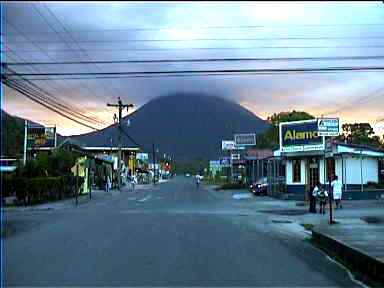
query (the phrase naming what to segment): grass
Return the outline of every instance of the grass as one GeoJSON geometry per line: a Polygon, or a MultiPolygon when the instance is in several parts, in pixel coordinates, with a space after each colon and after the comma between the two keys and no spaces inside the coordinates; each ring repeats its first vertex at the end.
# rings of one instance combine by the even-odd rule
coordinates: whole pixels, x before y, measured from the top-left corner
{"type": "Polygon", "coordinates": [[[312,231],[312,230],[314,226],[313,224],[307,223],[301,223],[303,224],[299,224],[304,227],[304,229],[308,231],[312,231]]]}

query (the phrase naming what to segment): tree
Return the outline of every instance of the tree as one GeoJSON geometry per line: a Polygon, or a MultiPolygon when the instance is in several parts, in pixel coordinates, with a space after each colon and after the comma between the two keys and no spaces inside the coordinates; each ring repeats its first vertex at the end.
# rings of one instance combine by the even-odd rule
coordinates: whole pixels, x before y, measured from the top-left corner
{"type": "Polygon", "coordinates": [[[302,111],[296,111],[294,110],[290,112],[285,112],[275,113],[267,118],[267,121],[272,125],[262,134],[257,136],[256,147],[257,148],[263,149],[267,148],[271,149],[279,145],[279,124],[283,122],[287,122],[303,120],[307,120],[314,119],[315,117],[306,112],[302,111]]]}
{"type": "MultiPolygon", "coordinates": [[[[357,144],[366,145],[377,147],[383,147],[384,142],[381,141],[380,137],[376,135],[373,129],[369,123],[346,123],[342,125],[342,134],[336,139],[341,141],[353,144],[357,144]]],[[[383,139],[384,140],[384,136],[383,139]]]]}

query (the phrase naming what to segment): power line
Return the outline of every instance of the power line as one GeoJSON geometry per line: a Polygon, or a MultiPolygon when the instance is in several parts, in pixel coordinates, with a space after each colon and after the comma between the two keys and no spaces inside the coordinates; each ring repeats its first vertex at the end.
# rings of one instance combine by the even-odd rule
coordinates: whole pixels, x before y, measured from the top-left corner
{"type": "MultiPolygon", "coordinates": [[[[341,45],[337,46],[267,46],[235,47],[192,47],[154,48],[117,48],[113,49],[109,48],[99,49],[87,49],[87,51],[92,52],[105,52],[112,51],[110,52],[125,51],[159,51],[196,50],[240,50],[263,49],[342,49],[365,48],[384,48],[384,45],[341,45]]],[[[46,49],[45,52],[67,52],[80,51],[83,49],[46,49]]],[[[34,53],[39,51],[32,49],[13,49],[14,52],[30,53],[34,53]]],[[[7,52],[7,50],[1,50],[0,52],[7,52]]]]}
{"type": "Polygon", "coordinates": [[[21,87],[15,83],[13,83],[7,80],[3,80],[2,83],[3,83],[10,88],[20,93],[29,99],[56,113],[68,119],[88,128],[99,131],[97,130],[100,130],[92,126],[82,122],[72,117],[67,115],[61,111],[45,103],[32,95],[29,90],[22,87],[21,87]]]}
{"type": "MultiPolygon", "coordinates": [[[[49,59],[53,60],[49,55],[45,53],[43,49],[42,49],[36,44],[32,41],[30,39],[24,32],[20,30],[14,25],[4,18],[4,19],[12,28],[20,33],[24,38],[28,40],[36,47],[44,53],[49,59]]],[[[80,112],[80,114],[85,113],[80,109],[76,108],[69,104],[61,100],[61,102],[65,104],[66,106],[71,107],[70,109],[80,112]]],[[[97,122],[101,124],[105,124],[107,123],[99,119],[95,116],[93,116],[93,119],[97,122]]],[[[12,49],[10,49],[10,52],[14,54],[17,57],[21,59],[23,59],[23,58],[12,51],[12,49]]],[[[36,71],[40,70],[38,68],[34,67],[30,67],[32,70],[36,71]]],[[[50,96],[50,97],[55,99],[57,98],[51,95],[50,96]]],[[[92,95],[92,91],[89,90],[91,93],[92,95]]],[[[87,116],[87,117],[91,118],[92,117],[87,116]]]]}
{"type": "MultiPolygon", "coordinates": [[[[97,76],[106,75],[104,76],[113,75],[133,75],[174,74],[180,74],[213,73],[243,73],[268,72],[266,73],[275,72],[302,72],[321,71],[319,72],[328,71],[384,71],[384,66],[365,66],[345,67],[341,66],[339,67],[335,66],[335,67],[307,68],[288,68],[254,69],[223,69],[201,70],[185,70],[153,71],[136,71],[114,72],[94,72],[90,73],[82,72],[74,72],[52,73],[18,73],[19,75],[31,77],[29,76],[97,76]]],[[[9,73],[5,76],[10,77],[15,76],[9,73]]]]}
{"type": "MultiPolygon", "coordinates": [[[[17,75],[20,80],[19,83],[23,83],[23,85],[29,85],[29,89],[34,91],[35,95],[39,95],[40,99],[47,102],[51,105],[59,109],[63,109],[75,117],[81,118],[86,121],[91,122],[98,125],[106,123],[96,118],[90,117],[86,115],[75,107],[71,105],[59,100],[53,95],[45,91],[40,87],[21,76],[14,71],[8,68],[3,69],[7,72],[10,70],[12,74],[17,75]]],[[[6,77],[4,73],[1,78],[6,77]]],[[[13,79],[7,79],[13,81],[13,79]]]]}
{"type": "Polygon", "coordinates": [[[11,79],[3,79],[10,83],[27,90],[34,95],[35,98],[40,100],[54,108],[58,109],[64,113],[68,114],[73,117],[79,118],[83,121],[91,122],[98,125],[102,124],[96,119],[96,120],[88,116],[78,112],[63,104],[54,99],[52,95],[42,89],[33,83],[22,77],[20,77],[23,81],[15,81],[11,79]]]}
{"type": "MultiPolygon", "coordinates": [[[[36,12],[37,12],[38,16],[44,20],[44,21],[53,32],[61,39],[63,39],[63,43],[72,51],[73,50],[72,48],[63,37],[62,35],[58,34],[58,32],[51,24],[45,16],[45,15],[40,12],[37,8],[35,4],[33,4],[33,7],[36,12]]],[[[93,96],[95,94],[94,93],[91,88],[87,85],[89,83],[83,84],[85,83],[79,83],[80,86],[89,93],[89,95],[93,96]]],[[[51,59],[50,55],[48,55],[48,53],[42,49],[41,49],[44,54],[49,58],[51,59]]],[[[78,57],[80,60],[80,56],[76,55],[74,56],[78,57]]],[[[101,88],[103,89],[104,87],[102,86],[101,88]]],[[[65,80],[67,79],[63,79],[61,80],[65,80]]],[[[27,39],[29,38],[24,37],[27,39]]],[[[11,25],[14,26],[16,25],[11,25]]]]}
{"type": "Polygon", "coordinates": [[[340,71],[334,70],[332,71],[287,71],[265,72],[248,72],[244,73],[240,72],[236,73],[209,73],[187,74],[176,74],[142,75],[114,75],[112,76],[108,75],[98,76],[80,77],[82,76],[76,77],[67,76],[51,78],[28,78],[28,80],[33,81],[48,81],[60,79],[71,80],[86,80],[109,79],[131,79],[140,78],[144,79],[157,78],[167,78],[192,77],[215,76],[227,77],[230,76],[251,76],[282,75],[310,74],[326,74],[333,73],[331,74],[344,73],[361,73],[378,72],[374,70],[362,70],[340,71]]]}
{"type": "MultiPolygon", "coordinates": [[[[221,30],[226,29],[237,30],[246,30],[264,28],[274,29],[275,28],[289,28],[294,27],[309,28],[332,27],[343,27],[347,28],[354,27],[365,27],[384,26],[384,23],[346,23],[312,24],[299,23],[297,24],[279,24],[267,25],[263,24],[257,25],[240,25],[236,26],[232,25],[228,26],[189,26],[167,27],[148,28],[144,27],[135,27],[100,29],[96,29],[70,30],[71,33],[101,33],[112,32],[135,31],[149,31],[178,30],[221,30]]],[[[52,34],[52,32],[44,31],[35,32],[31,31],[29,34],[33,35],[33,34],[37,35],[52,34]]],[[[15,36],[10,34],[9,36],[15,36]]],[[[61,33],[66,33],[64,32],[58,32],[61,33]]]]}
{"type": "MultiPolygon", "coordinates": [[[[44,3],[43,4],[44,6],[49,13],[61,26],[67,34],[81,51],[84,53],[89,60],[92,60],[88,53],[77,43],[76,39],[74,39],[70,32],[67,29],[63,23],[49,7],[44,3]]],[[[112,84],[111,86],[107,85],[104,87],[108,87],[112,93],[113,94],[115,94],[115,96],[120,96],[117,94],[119,94],[116,88],[112,84]]],[[[95,64],[96,70],[97,68],[100,72],[101,71],[99,67],[95,64]]],[[[36,7],[34,8],[38,11],[39,11],[36,7]]]]}
{"type": "Polygon", "coordinates": [[[374,91],[374,92],[369,95],[365,95],[356,99],[353,101],[349,101],[349,103],[345,105],[340,106],[339,108],[322,113],[322,115],[330,115],[338,113],[344,110],[349,107],[354,107],[357,105],[369,102],[377,98],[379,98],[383,97],[384,86],[379,88],[374,91]]]}
{"type": "MultiPolygon", "coordinates": [[[[181,42],[204,41],[271,41],[294,40],[351,40],[374,39],[384,39],[384,35],[373,35],[371,36],[330,36],[308,37],[272,37],[250,38],[200,38],[178,39],[130,39],[108,40],[75,40],[79,43],[115,43],[138,42],[181,42]]],[[[52,40],[38,40],[39,43],[51,43],[53,44],[62,43],[62,41],[52,40]]],[[[21,43],[30,43],[27,41],[11,41],[7,40],[3,42],[8,42],[8,44],[21,43]]]]}
{"type": "Polygon", "coordinates": [[[3,64],[10,66],[21,66],[44,65],[63,65],[98,64],[130,64],[134,63],[138,64],[153,63],[183,63],[206,62],[223,62],[262,61],[321,61],[348,60],[377,60],[384,59],[384,55],[374,55],[372,56],[353,56],[313,57],[279,57],[275,58],[271,57],[265,58],[220,58],[178,59],[161,59],[139,60],[126,60],[104,61],[75,61],[53,62],[8,62],[3,64]]]}

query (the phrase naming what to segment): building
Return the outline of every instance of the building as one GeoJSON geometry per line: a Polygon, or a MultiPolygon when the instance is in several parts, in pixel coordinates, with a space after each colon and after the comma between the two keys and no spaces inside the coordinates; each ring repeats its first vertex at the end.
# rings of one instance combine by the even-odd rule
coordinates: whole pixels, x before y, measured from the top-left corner
{"type": "Polygon", "coordinates": [[[274,151],[274,158],[280,159],[285,166],[285,179],[286,193],[294,199],[307,199],[308,192],[312,191],[314,187],[318,182],[323,185],[329,185],[336,174],[343,185],[344,189],[343,198],[348,199],[372,199],[384,197],[384,190],[382,170],[382,161],[384,158],[384,150],[362,145],[357,145],[327,140],[317,134],[317,128],[316,119],[313,120],[301,121],[282,123],[280,125],[280,149],[274,151]]]}

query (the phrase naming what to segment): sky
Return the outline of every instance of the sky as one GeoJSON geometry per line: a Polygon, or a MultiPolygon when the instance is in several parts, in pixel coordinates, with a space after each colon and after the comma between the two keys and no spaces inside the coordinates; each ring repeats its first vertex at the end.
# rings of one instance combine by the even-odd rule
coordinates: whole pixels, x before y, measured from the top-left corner
{"type": "MultiPolygon", "coordinates": [[[[47,2],[2,2],[2,62],[38,62],[97,61],[250,58],[273,58],[265,61],[192,62],[176,63],[67,64],[8,66],[18,73],[124,72],[244,69],[274,69],[384,66],[384,5],[383,1],[367,2],[290,2],[47,2]],[[362,56],[374,56],[366,59],[356,58],[362,56]]],[[[327,73],[299,73],[184,76],[180,77],[153,77],[101,79],[54,79],[50,76],[31,81],[35,85],[90,117],[96,117],[104,121],[97,128],[113,123],[114,108],[105,106],[107,102],[116,102],[119,96],[126,103],[136,104],[133,111],[154,98],[176,92],[200,92],[233,100],[264,119],[274,113],[293,110],[304,110],[316,116],[340,117],[342,123],[370,122],[377,134],[384,134],[384,70],[374,71],[347,71],[327,73]]],[[[57,114],[28,99],[19,93],[3,85],[2,106],[8,113],[48,125],[56,125],[59,133],[65,135],[78,134],[93,131],[57,114]]]]}

